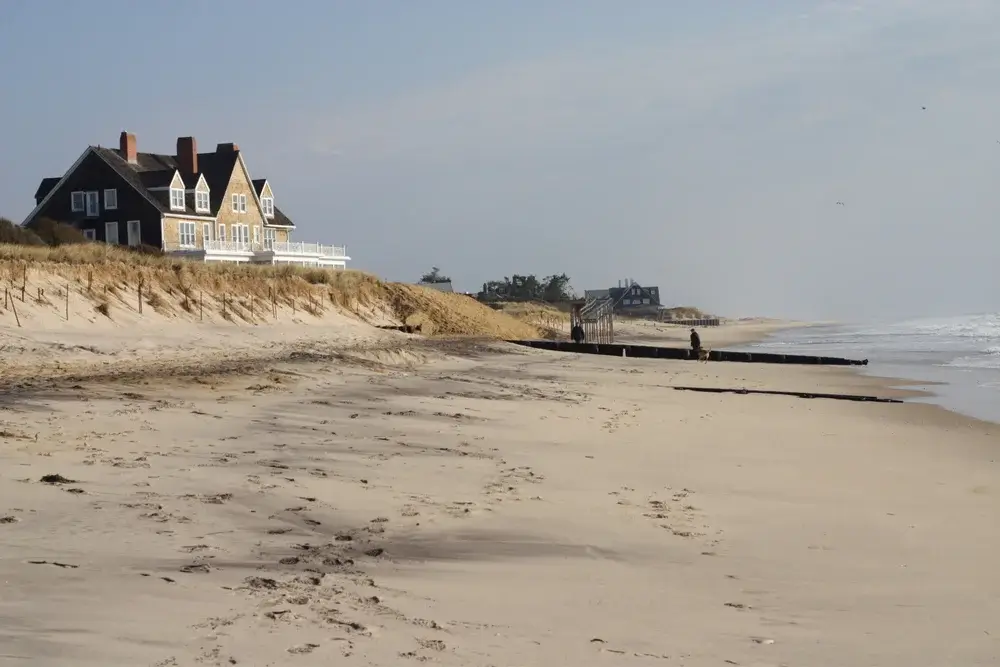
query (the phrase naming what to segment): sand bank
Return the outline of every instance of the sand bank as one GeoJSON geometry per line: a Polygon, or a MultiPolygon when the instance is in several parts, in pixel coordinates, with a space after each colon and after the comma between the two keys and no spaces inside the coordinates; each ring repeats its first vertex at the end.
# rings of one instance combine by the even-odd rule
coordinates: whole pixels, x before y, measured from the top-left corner
{"type": "Polygon", "coordinates": [[[806,367],[663,361],[549,353],[490,343],[426,343],[394,332],[377,335],[343,322],[346,343],[231,326],[220,342],[205,334],[186,347],[166,329],[148,350],[110,335],[79,350],[60,338],[22,340],[10,371],[19,390],[3,394],[0,471],[0,664],[74,665],[399,665],[411,662],[446,665],[996,665],[1000,582],[994,563],[1000,544],[995,455],[999,429],[927,406],[861,404],[767,396],[708,395],[674,391],[675,384],[839,391],[860,385],[881,392],[878,379],[806,367]]]}

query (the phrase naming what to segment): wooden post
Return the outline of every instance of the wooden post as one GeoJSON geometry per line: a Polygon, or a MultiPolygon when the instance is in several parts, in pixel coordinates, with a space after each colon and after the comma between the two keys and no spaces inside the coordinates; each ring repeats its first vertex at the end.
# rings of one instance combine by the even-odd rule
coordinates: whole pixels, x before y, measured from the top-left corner
{"type": "Polygon", "coordinates": [[[70,285],[71,284],[67,283],[66,290],[66,298],[65,302],[66,318],[68,322],[70,318],[69,314],[70,298],[70,285]]]}
{"type": "Polygon", "coordinates": [[[138,284],[138,313],[141,315],[143,311],[142,295],[143,282],[141,278],[138,284]]]}
{"type": "Polygon", "coordinates": [[[42,288],[40,287],[36,287],[37,292],[36,301],[40,302],[42,299],[42,288]]]}
{"type": "Polygon", "coordinates": [[[273,318],[276,319],[277,317],[277,311],[276,292],[273,287],[270,288],[271,292],[272,308],[273,314],[273,318]]]}
{"type": "Polygon", "coordinates": [[[203,321],[203,291],[200,291],[199,300],[199,311],[200,321],[203,321]]]}
{"type": "Polygon", "coordinates": [[[223,294],[222,299],[222,311],[223,317],[225,320],[226,314],[226,296],[227,295],[223,294]]]}
{"type": "Polygon", "coordinates": [[[255,313],[254,312],[255,301],[254,300],[254,295],[251,291],[250,300],[250,307],[251,317],[253,317],[255,313]]]}
{"type": "Polygon", "coordinates": [[[90,292],[92,288],[92,282],[93,274],[92,270],[89,270],[88,273],[87,289],[89,293],[90,292]]]}
{"type": "Polygon", "coordinates": [[[15,316],[16,321],[19,328],[21,327],[21,323],[20,322],[19,317],[16,311],[16,307],[14,303],[14,299],[12,298],[10,304],[11,302],[11,307],[15,316]]]}
{"type": "Polygon", "coordinates": [[[23,269],[23,276],[21,292],[21,299],[23,303],[25,300],[25,294],[27,278],[27,263],[25,263],[23,269]]]}
{"type": "Polygon", "coordinates": [[[295,314],[296,310],[295,300],[293,296],[292,300],[292,307],[293,315],[295,314]]]}
{"type": "Polygon", "coordinates": [[[9,306],[9,289],[5,287],[5,304],[4,308],[7,309],[9,306]]]}

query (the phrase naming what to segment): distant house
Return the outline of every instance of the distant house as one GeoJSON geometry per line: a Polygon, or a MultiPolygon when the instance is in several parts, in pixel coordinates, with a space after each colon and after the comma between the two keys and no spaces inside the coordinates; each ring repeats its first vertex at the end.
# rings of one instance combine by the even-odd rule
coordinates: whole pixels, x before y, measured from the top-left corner
{"type": "Polygon", "coordinates": [[[661,305],[658,286],[642,286],[632,281],[608,289],[590,290],[585,290],[585,299],[588,301],[608,299],[614,304],[615,312],[627,314],[644,314],[655,313],[661,305]]]}
{"type": "Polygon", "coordinates": [[[346,268],[347,247],[290,241],[295,225],[275,204],[275,196],[268,179],[252,179],[238,145],[231,143],[218,144],[215,151],[199,153],[194,137],[178,137],[175,155],[138,152],[136,135],[122,131],[118,149],[89,146],[61,177],[43,178],[35,194],[36,206],[22,224],[44,217],[76,226],[89,240],[128,246],[150,245],[185,258],[203,261],[245,262],[346,268]]]}
{"type": "Polygon", "coordinates": [[[450,293],[454,292],[452,282],[450,281],[420,282],[417,285],[444,292],[450,293]]]}
{"type": "Polygon", "coordinates": [[[657,310],[661,304],[658,286],[642,286],[634,282],[630,285],[608,289],[609,296],[616,305],[616,310],[624,311],[641,310],[657,310]]]}

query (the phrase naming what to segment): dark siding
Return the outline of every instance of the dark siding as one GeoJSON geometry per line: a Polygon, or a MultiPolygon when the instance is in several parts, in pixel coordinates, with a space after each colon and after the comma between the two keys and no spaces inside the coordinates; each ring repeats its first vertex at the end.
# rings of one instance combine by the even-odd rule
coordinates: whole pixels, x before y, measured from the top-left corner
{"type": "Polygon", "coordinates": [[[127,243],[127,220],[140,220],[142,243],[162,247],[160,211],[130,185],[111,167],[97,155],[90,154],[54,193],[44,207],[36,213],[36,218],[47,217],[57,221],[69,223],[81,229],[94,229],[98,241],[105,241],[105,222],[115,221],[119,223],[119,237],[122,244],[127,243]],[[86,217],[86,211],[72,212],[71,194],[75,191],[99,191],[99,216],[91,218],[86,217]],[[118,210],[105,211],[104,206],[104,189],[117,188],[118,210]]]}

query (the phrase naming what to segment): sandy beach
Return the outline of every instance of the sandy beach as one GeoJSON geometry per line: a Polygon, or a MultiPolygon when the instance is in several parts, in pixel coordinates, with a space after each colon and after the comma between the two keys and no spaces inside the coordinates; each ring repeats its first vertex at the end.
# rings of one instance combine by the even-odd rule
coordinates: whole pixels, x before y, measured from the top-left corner
{"type": "MultiPolygon", "coordinates": [[[[164,324],[138,338],[128,328],[3,330],[5,359],[0,474],[0,665],[113,665],[648,665],[995,665],[1000,657],[1000,512],[995,458],[1000,426],[965,419],[934,407],[676,391],[675,384],[906,395],[905,391],[842,369],[629,359],[550,353],[495,342],[431,340],[376,329],[346,317],[307,327],[288,322],[265,326],[164,324]]],[[[784,325],[757,321],[701,330],[705,346],[746,343],[784,325]]],[[[687,329],[622,328],[636,342],[686,340],[687,329]]]]}

